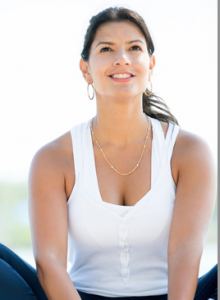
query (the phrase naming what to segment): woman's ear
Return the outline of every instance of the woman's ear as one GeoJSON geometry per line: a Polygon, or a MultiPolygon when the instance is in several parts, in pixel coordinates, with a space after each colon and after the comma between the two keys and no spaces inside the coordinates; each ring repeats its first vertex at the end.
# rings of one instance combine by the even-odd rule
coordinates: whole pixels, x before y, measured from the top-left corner
{"type": "Polygon", "coordinates": [[[88,62],[84,61],[81,57],[79,64],[80,69],[83,75],[83,76],[87,83],[92,83],[92,79],[90,73],[87,71],[89,70],[88,66],[88,62]]]}
{"type": "Polygon", "coordinates": [[[155,66],[155,56],[154,55],[150,57],[150,63],[149,67],[150,73],[150,78],[153,73],[153,70],[155,66]]]}

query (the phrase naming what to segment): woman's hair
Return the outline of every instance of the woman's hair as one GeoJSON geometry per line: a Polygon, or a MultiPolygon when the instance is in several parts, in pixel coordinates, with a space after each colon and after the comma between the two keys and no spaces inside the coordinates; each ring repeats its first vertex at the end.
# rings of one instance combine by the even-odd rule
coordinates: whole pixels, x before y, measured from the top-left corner
{"type": "MultiPolygon", "coordinates": [[[[120,22],[129,20],[138,26],[144,36],[146,40],[149,56],[153,55],[155,48],[151,36],[143,18],[136,12],[123,7],[109,7],[91,18],[89,27],[87,29],[84,39],[83,49],[81,53],[81,56],[84,61],[89,61],[90,49],[92,44],[97,30],[100,25],[109,22],[120,22]]],[[[174,123],[178,124],[177,120],[170,111],[168,107],[165,103],[162,98],[159,97],[152,93],[150,96],[146,96],[144,92],[142,98],[143,108],[143,112],[147,115],[153,118],[157,119],[161,121],[174,123]]],[[[147,88],[145,93],[149,94],[150,92],[147,88]]]]}

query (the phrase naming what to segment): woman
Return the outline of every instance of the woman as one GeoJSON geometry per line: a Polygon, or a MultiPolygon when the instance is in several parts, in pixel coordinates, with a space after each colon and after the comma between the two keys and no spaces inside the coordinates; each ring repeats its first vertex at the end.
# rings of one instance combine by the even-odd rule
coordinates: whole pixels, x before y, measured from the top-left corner
{"type": "Polygon", "coordinates": [[[93,100],[95,93],[97,102],[97,114],[92,120],[75,126],[72,130],[40,149],[35,156],[31,166],[29,180],[29,210],[33,247],[37,271],[21,260],[5,246],[1,246],[2,257],[1,264],[8,275],[1,287],[1,292],[5,299],[71,299],[78,300],[83,299],[125,298],[130,300],[136,297],[165,300],[217,299],[217,265],[198,280],[199,265],[208,228],[213,212],[216,192],[214,163],[208,146],[201,138],[179,128],[177,121],[163,102],[152,93],[151,79],[155,63],[153,42],[144,21],[136,12],[122,8],[109,8],[92,17],[86,34],[80,62],[80,69],[88,85],[88,97],[93,100]],[[72,265],[68,275],[67,270],[67,257],[68,231],[69,233],[69,259],[72,265]],[[16,288],[10,288],[16,281],[16,288]],[[93,88],[93,93],[89,90],[89,86],[93,88]]]}

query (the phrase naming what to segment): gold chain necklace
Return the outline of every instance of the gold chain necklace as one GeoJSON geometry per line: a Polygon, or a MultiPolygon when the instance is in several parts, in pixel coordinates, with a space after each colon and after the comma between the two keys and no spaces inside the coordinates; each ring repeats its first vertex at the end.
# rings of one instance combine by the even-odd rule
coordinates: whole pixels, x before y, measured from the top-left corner
{"type": "Polygon", "coordinates": [[[92,125],[93,119],[92,120],[90,126],[92,134],[93,135],[96,142],[96,143],[100,149],[105,159],[113,170],[120,175],[128,175],[135,171],[138,167],[140,164],[140,162],[143,156],[145,148],[146,148],[146,143],[149,135],[150,129],[150,123],[149,118],[147,118],[148,122],[148,127],[147,134],[146,136],[144,145],[143,150],[141,154],[140,158],[136,166],[129,172],[125,173],[121,173],[114,168],[108,160],[105,155],[104,152],[98,142],[93,131],[92,125]]]}

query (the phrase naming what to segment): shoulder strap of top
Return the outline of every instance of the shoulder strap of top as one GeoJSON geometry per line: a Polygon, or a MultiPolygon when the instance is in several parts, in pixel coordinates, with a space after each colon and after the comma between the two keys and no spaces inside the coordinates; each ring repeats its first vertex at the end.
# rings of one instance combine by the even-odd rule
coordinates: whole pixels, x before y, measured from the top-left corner
{"type": "Polygon", "coordinates": [[[153,186],[156,181],[160,169],[163,152],[164,144],[164,135],[161,124],[160,123],[157,119],[151,118],[150,119],[152,124],[153,138],[152,142],[151,161],[151,187],[153,186]]]}
{"type": "Polygon", "coordinates": [[[168,152],[168,157],[166,157],[170,160],[172,156],[173,150],[176,140],[177,136],[179,132],[179,126],[175,124],[169,123],[170,131],[168,129],[169,133],[169,136],[167,136],[166,144],[168,152]]]}
{"type": "Polygon", "coordinates": [[[74,165],[75,173],[75,177],[78,177],[79,173],[83,170],[83,153],[82,144],[83,134],[86,129],[88,122],[84,122],[73,127],[70,132],[71,132],[72,143],[73,153],[74,165]]]}
{"type": "Polygon", "coordinates": [[[169,163],[172,156],[174,146],[179,130],[179,126],[175,124],[169,123],[168,129],[166,135],[166,139],[163,131],[160,121],[156,119],[151,118],[152,125],[153,129],[153,155],[155,156],[154,161],[158,161],[157,167],[158,166],[159,166],[162,160],[163,153],[165,155],[165,159],[169,161],[169,163]]]}

